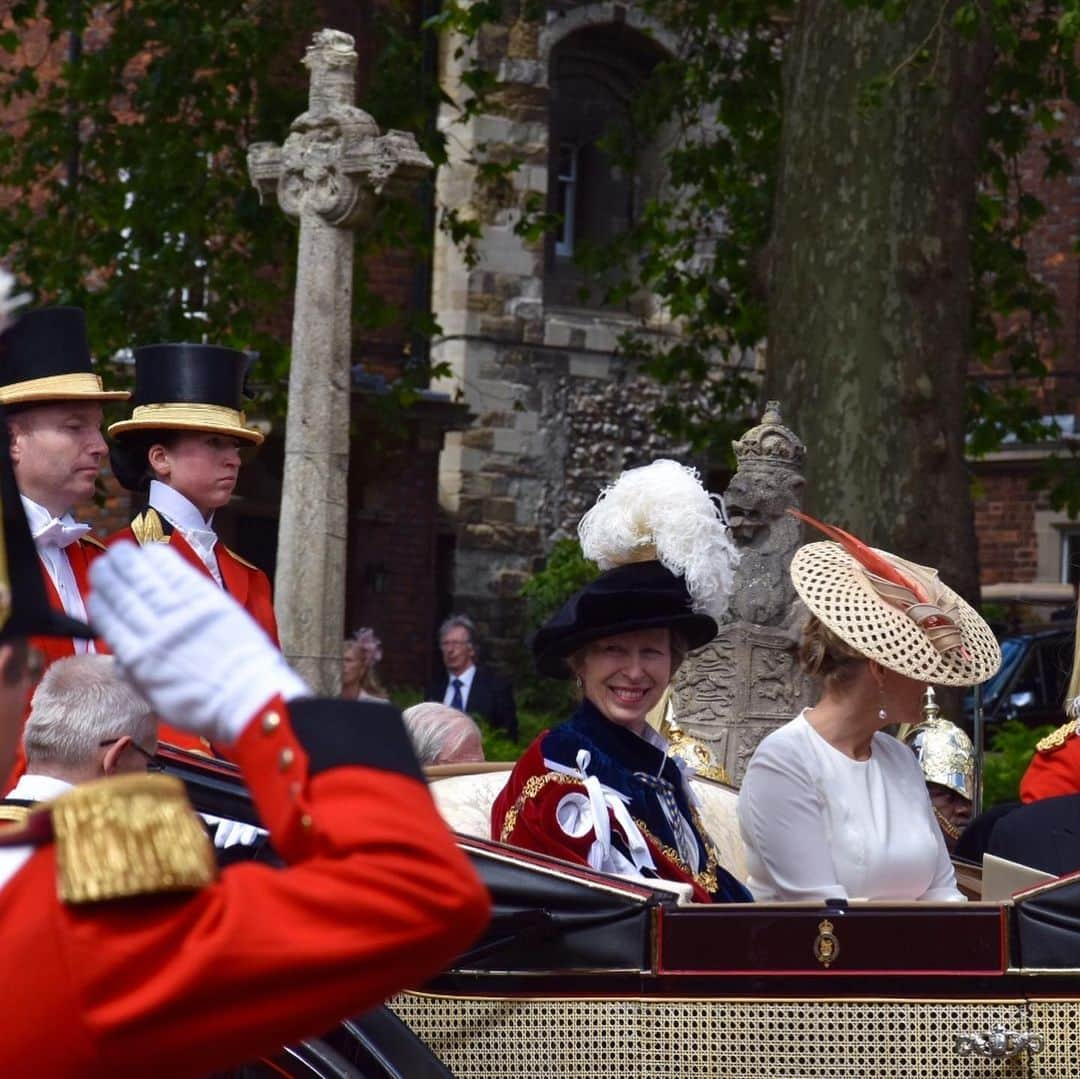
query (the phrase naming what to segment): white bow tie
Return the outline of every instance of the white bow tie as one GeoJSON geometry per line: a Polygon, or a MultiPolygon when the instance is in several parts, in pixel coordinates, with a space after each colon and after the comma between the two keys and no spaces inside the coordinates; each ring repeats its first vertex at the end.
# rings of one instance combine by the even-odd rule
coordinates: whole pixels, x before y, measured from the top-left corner
{"type": "Polygon", "coordinates": [[[42,528],[35,533],[33,537],[35,544],[41,547],[52,547],[63,549],[75,542],[91,531],[90,525],[66,521],[54,517],[42,528]]]}
{"type": "Polygon", "coordinates": [[[192,547],[205,557],[209,557],[212,553],[218,539],[216,534],[212,529],[182,528],[182,532],[192,547]]]}

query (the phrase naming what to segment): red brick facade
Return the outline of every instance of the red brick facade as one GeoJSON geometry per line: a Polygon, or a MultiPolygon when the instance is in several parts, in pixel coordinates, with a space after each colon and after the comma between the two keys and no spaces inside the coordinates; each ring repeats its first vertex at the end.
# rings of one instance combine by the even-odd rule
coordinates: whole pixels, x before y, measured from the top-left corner
{"type": "Polygon", "coordinates": [[[1045,492],[1037,492],[1032,487],[1026,470],[1021,472],[1011,469],[994,469],[978,475],[975,509],[976,534],[979,542],[980,574],[982,584],[1036,580],[1037,572],[1037,547],[1035,527],[1035,510],[1050,508],[1045,492]]]}
{"type": "MultiPolygon", "coordinates": [[[[973,463],[975,482],[975,519],[982,584],[1061,579],[1061,550],[1064,536],[1072,530],[1065,514],[1053,512],[1046,492],[1033,490],[1031,480],[1049,447],[1013,452],[1007,451],[973,463]]],[[[1080,415],[1080,267],[1075,249],[1080,221],[1080,174],[1048,181],[1044,178],[1045,160],[1040,150],[1033,148],[1023,157],[1021,173],[1024,187],[1043,201],[1048,211],[1026,243],[1032,269],[1056,294],[1062,324],[1052,335],[1044,335],[1043,356],[1051,371],[1041,387],[1029,382],[1045,415],[1080,415]]],[[[1062,126],[1055,134],[1068,149],[1080,145],[1080,110],[1064,105],[1062,126]]],[[[990,378],[993,385],[1006,385],[1002,372],[989,373],[981,366],[972,370],[973,377],[990,378]]]]}

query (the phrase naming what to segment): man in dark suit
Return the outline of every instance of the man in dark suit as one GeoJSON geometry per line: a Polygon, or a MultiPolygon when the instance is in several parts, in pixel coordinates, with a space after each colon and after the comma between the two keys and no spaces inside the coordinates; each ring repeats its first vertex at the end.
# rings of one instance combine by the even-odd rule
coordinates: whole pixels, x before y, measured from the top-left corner
{"type": "Polygon", "coordinates": [[[1075,794],[1044,799],[1021,806],[1002,818],[995,824],[986,848],[987,852],[1056,875],[1062,875],[1080,869],[1080,795],[1075,794]]]}
{"type": "Polygon", "coordinates": [[[479,716],[493,727],[503,730],[513,738],[517,739],[517,723],[516,708],[511,684],[489,668],[476,665],[477,634],[474,622],[467,615],[451,615],[440,627],[439,642],[446,673],[444,677],[428,685],[425,697],[427,701],[436,701],[470,714],[479,716]]]}

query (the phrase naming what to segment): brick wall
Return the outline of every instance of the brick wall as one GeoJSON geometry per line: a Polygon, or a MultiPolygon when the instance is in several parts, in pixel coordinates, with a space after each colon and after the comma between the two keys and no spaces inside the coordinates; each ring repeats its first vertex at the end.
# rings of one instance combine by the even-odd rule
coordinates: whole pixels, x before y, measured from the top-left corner
{"type": "Polygon", "coordinates": [[[439,530],[437,478],[444,420],[438,417],[439,405],[410,422],[407,436],[380,445],[372,417],[359,409],[350,469],[348,553],[346,596],[346,633],[369,625],[384,645],[379,671],[386,683],[423,687],[433,672],[435,630],[441,614],[440,582],[443,575],[438,564],[439,530]]]}
{"type": "Polygon", "coordinates": [[[979,469],[975,501],[975,520],[981,584],[1028,581],[1036,579],[1037,559],[1037,545],[1035,527],[1035,511],[1046,506],[1046,495],[1033,490],[1026,470],[989,467],[979,469]]]}
{"type": "MultiPolygon", "coordinates": [[[[1080,413],[1080,266],[1073,248],[1080,230],[1080,176],[1063,177],[1048,181],[1042,176],[1046,165],[1042,154],[1035,145],[1022,158],[1021,172],[1025,188],[1043,200],[1048,212],[1028,239],[1027,250],[1033,271],[1056,293],[1062,325],[1043,339],[1043,356],[1052,372],[1041,387],[1029,382],[1044,413],[1080,413]]],[[[1054,568],[1054,559],[1043,559],[1041,573],[1037,563],[1036,514],[1050,510],[1047,496],[1030,488],[1035,462],[983,462],[973,464],[977,476],[975,515],[982,583],[1047,579],[1054,568]]],[[[1062,128],[1056,133],[1076,160],[1075,148],[1080,144],[1080,112],[1073,106],[1064,106],[1062,128]]],[[[979,365],[972,369],[973,376],[987,378],[987,370],[979,365]]],[[[1000,372],[990,374],[992,384],[1005,385],[1000,372]]],[[[1055,533],[1048,541],[1056,546],[1060,542],[1055,533]]]]}

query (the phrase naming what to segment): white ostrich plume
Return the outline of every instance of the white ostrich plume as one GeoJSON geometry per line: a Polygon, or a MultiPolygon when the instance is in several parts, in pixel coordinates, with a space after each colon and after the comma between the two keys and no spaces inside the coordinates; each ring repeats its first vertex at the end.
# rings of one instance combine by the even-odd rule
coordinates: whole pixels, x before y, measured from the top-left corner
{"type": "Polygon", "coordinates": [[[726,525],[721,498],[709,494],[702,485],[697,470],[665,458],[646,466],[624,471],[614,483],[602,491],[596,504],[582,518],[577,529],[583,555],[605,570],[631,562],[657,559],[672,572],[684,578],[695,608],[719,620],[726,611],[739,556],[726,525]]]}
{"type": "Polygon", "coordinates": [[[28,295],[14,293],[16,282],[14,277],[4,268],[0,266],[0,334],[14,321],[14,317],[17,311],[28,299],[28,295]]]}

